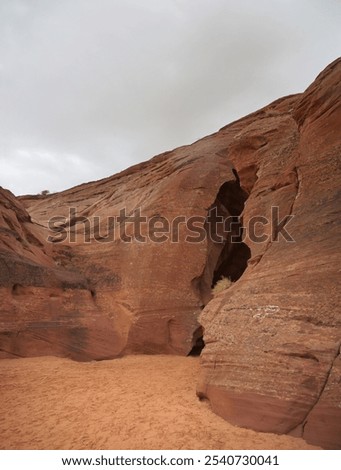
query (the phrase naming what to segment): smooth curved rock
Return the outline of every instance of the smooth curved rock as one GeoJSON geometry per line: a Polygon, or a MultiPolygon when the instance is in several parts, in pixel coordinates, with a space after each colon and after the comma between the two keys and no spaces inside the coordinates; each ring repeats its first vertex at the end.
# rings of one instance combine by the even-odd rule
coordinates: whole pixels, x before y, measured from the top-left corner
{"type": "MultiPolygon", "coordinates": [[[[208,160],[201,146],[195,148],[187,147],[158,157],[105,180],[88,184],[57,194],[44,197],[22,197],[19,202],[28,208],[35,226],[39,225],[45,232],[41,243],[49,249],[50,270],[36,263],[28,271],[11,265],[11,273],[7,283],[10,290],[17,284],[31,287],[20,295],[24,302],[18,306],[18,296],[3,292],[6,308],[2,315],[6,336],[1,349],[8,354],[27,356],[38,354],[70,355],[78,359],[98,359],[136,352],[188,354],[197,340],[199,324],[197,320],[203,305],[202,293],[193,286],[193,280],[202,276],[207,260],[207,245],[204,237],[199,243],[187,243],[186,236],[195,236],[182,221],[193,216],[200,217],[204,221],[209,207],[213,204],[221,186],[227,181],[236,181],[231,166],[224,156],[214,155],[208,160]],[[123,208],[130,217],[138,208],[147,221],[153,220],[157,222],[167,219],[171,225],[169,239],[162,243],[157,242],[150,226],[142,223],[139,238],[146,236],[146,241],[139,241],[131,223],[126,224],[125,234],[120,233],[123,224],[108,219],[119,215],[123,208]],[[39,335],[31,334],[37,326],[31,322],[21,324],[18,319],[29,318],[34,310],[34,321],[39,323],[39,335]],[[48,232],[47,223],[50,218],[59,216],[53,223],[65,232],[48,232]],[[73,328],[82,328],[76,351],[73,350],[74,338],[73,328]],[[32,269],[38,272],[39,282],[32,282],[32,269]],[[70,276],[78,280],[75,285],[68,286],[70,276]],[[60,289],[56,295],[47,291],[49,287],[60,289]],[[13,310],[14,322],[6,324],[13,310]],[[68,237],[59,244],[61,234],[68,237]],[[71,333],[66,318],[72,322],[71,333]],[[32,292],[31,286],[42,290],[32,292]],[[131,236],[131,244],[124,240],[131,236]],[[96,230],[96,219],[100,223],[96,230]]],[[[28,265],[24,254],[17,263],[28,265]]]]}
{"type": "MultiPolygon", "coordinates": [[[[206,306],[201,318],[205,331],[205,347],[202,357],[203,373],[198,386],[198,395],[209,399],[214,411],[233,423],[260,431],[301,435],[310,442],[332,448],[341,448],[341,379],[339,361],[341,334],[340,294],[340,197],[341,61],[337,60],[322,73],[303,95],[283,100],[279,105],[283,109],[281,113],[265,110],[260,120],[257,116],[234,137],[234,142],[225,150],[240,175],[242,185],[251,192],[242,215],[246,227],[254,215],[262,215],[270,219],[270,208],[277,205],[285,223],[273,239],[263,243],[255,243],[246,236],[245,241],[252,251],[247,269],[241,279],[206,306]],[[288,231],[293,241],[285,241],[284,230],[288,231]],[[252,168],[256,170],[257,179],[252,176],[252,168]],[[285,112],[283,107],[287,104],[291,107],[285,112]]],[[[264,228],[266,234],[271,233],[270,224],[264,228]]],[[[233,124],[221,132],[232,132],[233,124]]]]}
{"type": "MultiPolygon", "coordinates": [[[[202,356],[202,375],[198,388],[199,396],[208,398],[214,411],[233,423],[262,431],[302,435],[310,442],[332,448],[340,447],[340,352],[341,334],[339,281],[340,249],[339,211],[340,207],[340,129],[341,63],[340,59],[329,66],[303,94],[285,97],[193,144],[168,152],[104,180],[88,183],[57,194],[16,198],[4,189],[0,193],[0,357],[28,356],[52,354],[71,357],[78,360],[101,359],[137,352],[187,354],[200,344],[203,324],[205,345],[202,356]],[[209,229],[207,215],[211,209],[233,221],[233,229],[220,243],[203,237],[209,229]],[[126,225],[116,219],[123,208],[130,218],[137,210],[155,225],[142,224],[139,235],[131,222],[126,225]],[[230,277],[234,282],[231,288],[212,299],[211,286],[222,276],[230,277]],[[174,224],[167,232],[168,239],[160,243],[154,229],[165,224],[174,224]],[[186,226],[178,218],[191,218],[192,225],[186,226]],[[138,238],[128,243],[127,238],[133,235],[138,238]]],[[[220,235],[220,227],[214,227],[213,237],[220,235]]]]}

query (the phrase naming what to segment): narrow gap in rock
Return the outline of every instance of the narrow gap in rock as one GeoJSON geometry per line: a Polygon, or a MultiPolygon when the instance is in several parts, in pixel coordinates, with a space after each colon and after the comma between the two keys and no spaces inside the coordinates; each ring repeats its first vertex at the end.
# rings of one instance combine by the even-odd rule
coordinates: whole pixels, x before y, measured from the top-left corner
{"type": "Polygon", "coordinates": [[[250,249],[242,240],[242,222],[241,215],[248,196],[247,192],[241,188],[236,170],[234,170],[236,180],[225,182],[220,188],[216,198],[209,210],[205,228],[207,235],[207,261],[203,272],[201,276],[193,281],[193,285],[199,293],[205,306],[212,298],[212,287],[223,277],[228,277],[232,282],[236,282],[243,274],[247,266],[247,262],[250,257],[250,249]]]}
{"type": "Polygon", "coordinates": [[[232,282],[236,282],[243,274],[247,266],[247,262],[251,255],[250,249],[242,240],[242,223],[241,214],[244,208],[248,195],[240,186],[240,180],[237,171],[232,169],[237,181],[230,181],[223,184],[219,191],[215,202],[219,215],[222,215],[227,222],[224,229],[228,228],[229,232],[224,234],[224,240],[220,244],[220,252],[215,264],[213,274],[211,281],[211,288],[213,288],[219,280],[225,277],[230,279],[232,282]]]}
{"type": "Polygon", "coordinates": [[[212,281],[212,289],[216,284],[217,282],[223,278],[229,278],[232,282],[236,282],[243,274],[247,266],[248,259],[250,258],[251,252],[249,248],[246,244],[241,241],[234,243],[232,249],[228,249],[227,244],[222,251],[218,262],[215,269],[212,281]]]}
{"type": "MultiPolygon", "coordinates": [[[[242,240],[243,235],[242,220],[241,216],[248,194],[241,186],[239,177],[237,171],[233,169],[235,180],[225,182],[220,188],[216,198],[209,210],[207,222],[205,224],[205,228],[207,235],[207,260],[204,271],[200,277],[193,280],[192,285],[199,293],[203,303],[205,306],[212,298],[212,289],[220,279],[225,277],[234,282],[241,278],[247,266],[247,262],[251,255],[250,249],[242,240]],[[219,223],[220,220],[224,220],[224,223],[219,223]]],[[[194,332],[192,341],[193,347],[189,355],[199,355],[205,346],[203,338],[203,328],[201,327],[194,332]]]]}
{"type": "Polygon", "coordinates": [[[201,352],[205,345],[203,338],[203,329],[201,326],[194,331],[193,338],[193,346],[191,350],[188,354],[188,356],[193,356],[195,357],[200,356],[201,352]]]}

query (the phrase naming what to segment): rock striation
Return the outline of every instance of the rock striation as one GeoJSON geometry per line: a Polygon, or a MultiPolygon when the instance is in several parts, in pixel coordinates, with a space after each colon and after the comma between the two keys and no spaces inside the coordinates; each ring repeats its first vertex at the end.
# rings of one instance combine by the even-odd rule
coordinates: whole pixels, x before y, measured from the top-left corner
{"type": "Polygon", "coordinates": [[[7,190],[0,189],[0,357],[24,357],[42,355],[59,355],[79,360],[106,359],[134,353],[164,353],[185,355],[201,350],[202,373],[197,388],[198,397],[209,400],[215,412],[234,424],[262,431],[303,436],[308,442],[330,448],[341,448],[341,322],[339,285],[340,241],[341,59],[326,68],[304,93],[283,98],[197,142],[160,155],[111,177],[50,195],[15,197],[7,190]],[[211,288],[222,276],[233,280],[232,286],[213,298],[211,288]],[[229,230],[218,222],[222,216],[229,230]]]}
{"type": "Polygon", "coordinates": [[[202,314],[201,321],[205,329],[205,348],[202,355],[202,375],[198,388],[199,396],[209,399],[214,411],[232,423],[260,431],[284,433],[303,436],[309,442],[332,448],[341,448],[341,368],[340,347],[341,343],[340,278],[340,229],[341,81],[341,63],[340,59],[329,66],[303,94],[280,101],[241,123],[222,129],[221,134],[232,132],[234,126],[241,126],[231,140],[226,152],[238,172],[242,185],[250,191],[242,216],[246,227],[254,215],[263,215],[271,222],[271,208],[277,206],[282,222],[279,232],[277,226],[265,225],[265,231],[274,232],[263,244],[246,237],[245,242],[251,251],[248,267],[239,281],[208,304],[202,314]],[[290,233],[292,242],[283,237],[284,229],[290,233]]]}

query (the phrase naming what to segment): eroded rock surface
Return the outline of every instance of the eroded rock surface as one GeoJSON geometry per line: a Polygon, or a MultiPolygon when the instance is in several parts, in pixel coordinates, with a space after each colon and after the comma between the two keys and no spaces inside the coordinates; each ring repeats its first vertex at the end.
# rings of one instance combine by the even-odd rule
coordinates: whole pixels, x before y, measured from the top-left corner
{"type": "MultiPolygon", "coordinates": [[[[221,186],[227,181],[235,182],[232,166],[224,156],[214,155],[208,158],[201,145],[195,148],[187,147],[160,156],[105,180],[80,186],[65,192],[45,197],[20,197],[20,204],[29,210],[33,227],[38,225],[45,232],[41,243],[49,248],[50,273],[59,273],[62,285],[51,283],[45,271],[39,286],[31,282],[30,276],[24,273],[20,282],[22,303],[18,305],[18,296],[13,295],[13,285],[19,282],[15,273],[4,295],[5,310],[2,314],[3,324],[9,339],[1,349],[8,354],[28,356],[35,354],[60,354],[82,359],[114,357],[122,354],[138,352],[188,354],[196,342],[199,325],[197,320],[203,305],[202,293],[194,285],[193,281],[202,275],[207,261],[207,246],[205,237],[197,243],[186,242],[186,237],[195,235],[182,221],[193,216],[200,217],[204,221],[209,207],[213,204],[221,186]],[[134,224],[127,222],[122,233],[123,224],[113,219],[123,208],[130,218],[138,208],[148,222],[141,225],[141,234],[136,234],[134,224]],[[169,223],[166,241],[159,243],[160,234],[153,235],[150,220],[158,227],[158,223],[169,223]],[[65,233],[48,231],[48,220],[59,215],[54,224],[62,227],[65,233]],[[83,282],[74,286],[63,285],[69,276],[77,276],[83,282]],[[32,314],[39,324],[18,324],[18,318],[28,319],[32,314]],[[29,344],[23,342],[23,327],[30,338],[29,344]],[[59,288],[59,292],[45,295],[50,287],[59,288]],[[32,342],[32,334],[39,342],[39,349],[32,342]],[[77,338],[78,343],[77,352],[72,348],[77,338]],[[64,233],[67,239],[59,242],[64,233]],[[13,315],[13,301],[17,312],[13,315]],[[99,352],[97,342],[102,345],[99,352]],[[71,332],[68,321],[72,322],[71,332]],[[140,239],[146,235],[146,241],[140,239]]],[[[35,268],[40,271],[44,268],[36,260],[35,268]]],[[[26,254],[22,253],[21,262],[26,262],[26,254]]],[[[4,256],[10,256],[6,249],[4,256]]]]}
{"type": "Polygon", "coordinates": [[[21,357],[45,355],[58,355],[83,360],[104,358],[112,355],[111,343],[117,334],[111,329],[108,321],[95,306],[88,280],[76,269],[66,269],[53,259],[53,245],[46,241],[46,229],[33,221],[23,206],[10,192],[0,188],[0,357],[21,357]]]}
{"type": "MultiPolygon", "coordinates": [[[[202,354],[202,375],[198,387],[198,395],[209,400],[214,411],[233,423],[262,431],[303,435],[309,442],[331,448],[340,447],[341,426],[340,356],[341,328],[339,288],[340,236],[338,212],[340,208],[340,96],[341,60],[329,66],[303,94],[283,98],[195,143],[161,155],[104,180],[85,184],[57,194],[16,198],[4,189],[0,193],[0,357],[59,355],[81,360],[110,358],[129,353],[169,353],[185,355],[202,346],[201,336],[204,328],[205,347],[202,354]],[[233,221],[231,231],[220,243],[202,236],[208,229],[207,215],[211,209],[233,221]],[[233,286],[212,300],[211,287],[222,275],[234,280],[233,286]],[[140,225],[138,234],[134,224],[117,219],[123,208],[128,218],[140,213],[148,222],[140,225]],[[179,221],[194,217],[190,226],[179,221]],[[165,233],[154,233],[162,226],[165,233]]],[[[220,236],[220,227],[215,227],[213,236],[220,236]]]]}
{"type": "MultiPolygon", "coordinates": [[[[249,264],[241,279],[207,305],[201,317],[205,330],[206,346],[202,355],[203,374],[198,387],[198,394],[209,399],[214,411],[235,424],[263,431],[303,435],[309,442],[333,448],[341,448],[341,385],[340,364],[341,324],[340,299],[340,196],[341,62],[337,61],[329,66],[308,89],[303,95],[283,100],[278,106],[283,109],[280,113],[267,109],[260,118],[256,116],[236,134],[226,152],[238,171],[243,186],[251,191],[242,215],[246,227],[254,215],[263,215],[271,221],[270,207],[278,206],[281,220],[287,221],[273,238],[262,244],[246,238],[245,242],[251,250],[249,264]],[[286,241],[282,235],[285,228],[294,241],[286,241]],[[292,220],[286,219],[287,215],[294,215],[292,220]],[[282,108],[288,104],[287,112],[282,108]]],[[[233,125],[221,132],[231,132],[233,125]]],[[[271,224],[265,227],[270,235],[271,224]]]]}

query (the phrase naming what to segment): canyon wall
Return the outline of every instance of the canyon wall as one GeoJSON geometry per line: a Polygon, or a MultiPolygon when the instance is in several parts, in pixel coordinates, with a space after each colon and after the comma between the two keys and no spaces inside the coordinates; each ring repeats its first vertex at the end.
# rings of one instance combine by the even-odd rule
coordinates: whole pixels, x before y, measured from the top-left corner
{"type": "Polygon", "coordinates": [[[340,196],[341,62],[337,61],[329,66],[303,94],[292,101],[287,112],[278,113],[267,109],[259,119],[255,118],[236,135],[226,152],[238,171],[242,187],[245,174],[245,186],[249,185],[251,167],[256,171],[252,188],[243,213],[244,226],[248,226],[252,216],[262,214],[271,222],[270,208],[277,206],[280,213],[280,227],[267,225],[269,239],[262,244],[246,238],[245,243],[252,249],[248,267],[241,279],[207,305],[201,317],[205,330],[205,348],[202,355],[202,375],[198,388],[198,396],[209,399],[214,411],[233,423],[261,431],[287,433],[302,436],[309,442],[333,448],[341,448],[341,363],[340,352],[341,340],[340,283],[340,196]]]}
{"type": "Polygon", "coordinates": [[[42,355],[59,355],[79,360],[104,359],[132,353],[165,353],[185,355],[202,348],[202,372],[197,389],[199,398],[209,400],[214,411],[232,423],[262,431],[291,434],[304,437],[309,442],[332,448],[341,448],[341,324],[339,287],[340,245],[340,133],[341,61],[337,60],[323,71],[304,93],[283,98],[197,142],[160,155],[111,177],[50,195],[15,197],[7,190],[0,189],[0,357],[22,357],[42,355]],[[233,280],[232,286],[213,298],[211,288],[222,276],[233,280]],[[220,224],[209,225],[211,213],[231,221],[230,233],[222,235],[220,224]],[[135,225],[138,216],[143,218],[139,226],[135,225]]]}

